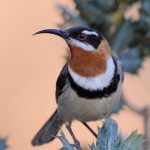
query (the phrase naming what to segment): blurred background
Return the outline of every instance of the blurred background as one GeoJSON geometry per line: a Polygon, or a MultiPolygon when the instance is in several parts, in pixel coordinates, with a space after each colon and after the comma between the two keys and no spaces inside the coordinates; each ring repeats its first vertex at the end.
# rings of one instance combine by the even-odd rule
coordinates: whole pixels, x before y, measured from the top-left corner
{"type": "MultiPolygon", "coordinates": [[[[66,54],[67,45],[60,37],[48,35],[32,36],[33,33],[39,30],[47,28],[58,28],[58,25],[63,28],[67,26],[65,23],[61,13],[65,13],[63,8],[58,7],[58,5],[62,5],[74,11],[77,16],[80,13],[76,10],[75,3],[71,0],[46,0],[34,0],[30,1],[16,0],[0,0],[0,16],[1,20],[0,29],[0,136],[9,138],[7,142],[10,150],[31,150],[35,149],[40,150],[52,149],[54,150],[59,148],[62,146],[59,140],[57,138],[54,142],[38,147],[34,147],[31,145],[31,141],[36,132],[40,129],[43,124],[49,117],[56,108],[55,97],[55,83],[61,69],[65,61],[64,57],[66,54]]],[[[149,80],[150,72],[150,61],[149,57],[144,57],[149,54],[142,53],[142,59],[143,63],[139,68],[136,74],[126,73],[123,89],[126,96],[133,103],[140,107],[142,107],[150,105],[150,78],[149,80]]],[[[139,133],[143,133],[143,118],[135,112],[131,111],[128,107],[124,106],[119,112],[119,113],[112,116],[119,123],[119,131],[124,134],[128,134],[137,129],[139,133]]],[[[89,131],[78,122],[73,122],[73,129],[75,133],[82,145],[87,146],[95,140],[89,131]]],[[[137,19],[139,15],[138,11],[140,7],[140,3],[137,3],[125,14],[127,18],[133,15],[137,19]]],[[[101,126],[101,121],[89,123],[96,132],[97,130],[97,126],[101,126]]],[[[64,127],[63,130],[68,137],[70,137],[64,127]]],[[[105,35],[108,36],[109,32],[105,35]]],[[[128,5],[132,6],[132,3],[128,5]]],[[[111,38],[108,37],[112,41],[111,38]]]]}

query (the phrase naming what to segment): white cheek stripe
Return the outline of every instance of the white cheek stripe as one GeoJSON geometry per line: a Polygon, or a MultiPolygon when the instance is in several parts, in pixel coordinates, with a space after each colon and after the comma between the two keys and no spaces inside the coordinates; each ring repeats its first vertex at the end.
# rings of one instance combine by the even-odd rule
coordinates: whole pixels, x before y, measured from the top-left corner
{"type": "Polygon", "coordinates": [[[73,45],[77,47],[79,47],[85,50],[86,51],[92,51],[96,49],[91,45],[87,43],[84,43],[72,38],[70,38],[67,42],[71,45],[73,45]]]}
{"type": "Polygon", "coordinates": [[[107,60],[107,64],[106,68],[107,68],[105,72],[102,74],[98,75],[94,77],[88,77],[90,78],[82,76],[81,76],[76,73],[71,69],[69,65],[68,66],[68,70],[71,76],[77,85],[78,85],[84,88],[92,91],[93,90],[102,90],[106,87],[109,86],[110,82],[112,79],[114,75],[115,67],[112,57],[110,56],[107,60]]]}
{"type": "Polygon", "coordinates": [[[99,35],[95,32],[93,31],[89,31],[85,30],[81,32],[87,35],[93,35],[97,36],[99,35]]]}

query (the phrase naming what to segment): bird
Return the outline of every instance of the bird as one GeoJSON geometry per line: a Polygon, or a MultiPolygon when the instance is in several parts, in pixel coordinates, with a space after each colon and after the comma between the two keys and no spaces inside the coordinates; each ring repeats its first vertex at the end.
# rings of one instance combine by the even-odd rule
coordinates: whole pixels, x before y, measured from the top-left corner
{"type": "Polygon", "coordinates": [[[121,61],[113,55],[110,47],[108,42],[104,36],[99,32],[95,30],[88,27],[79,26],[75,26],[68,29],[46,29],[36,32],[34,35],[46,33],[56,35],[64,39],[68,46],[71,54],[65,65],[64,65],[56,82],[56,93],[55,91],[57,105],[56,109],[52,115],[35,136],[32,141],[33,146],[45,144],[52,141],[56,136],[59,131],[64,124],[72,137],[74,141],[74,145],[77,150],[81,150],[80,142],[78,141],[73,132],[71,126],[73,121],[77,120],[83,123],[95,135],[94,131],[88,126],[87,122],[99,120],[108,117],[111,113],[114,106],[119,98],[120,98],[124,76],[124,73],[121,61]]]}

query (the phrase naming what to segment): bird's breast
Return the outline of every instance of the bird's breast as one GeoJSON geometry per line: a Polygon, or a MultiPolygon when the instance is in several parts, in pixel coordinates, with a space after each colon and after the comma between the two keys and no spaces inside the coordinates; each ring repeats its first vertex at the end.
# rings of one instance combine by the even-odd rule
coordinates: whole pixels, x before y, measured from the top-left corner
{"type": "Polygon", "coordinates": [[[116,93],[114,93],[109,97],[105,98],[88,99],[79,97],[73,89],[65,87],[68,88],[64,90],[63,94],[59,97],[58,104],[59,105],[58,110],[60,117],[63,118],[64,121],[69,121],[76,120],[88,122],[86,121],[92,121],[100,119],[106,117],[112,110],[116,101],[117,96],[116,93]]]}

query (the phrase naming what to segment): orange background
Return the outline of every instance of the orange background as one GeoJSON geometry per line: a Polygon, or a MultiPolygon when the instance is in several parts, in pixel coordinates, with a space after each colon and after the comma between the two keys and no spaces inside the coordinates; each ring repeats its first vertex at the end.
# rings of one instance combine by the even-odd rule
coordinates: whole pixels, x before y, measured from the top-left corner
{"type": "MultiPolygon", "coordinates": [[[[41,29],[50,28],[56,28],[56,25],[62,21],[59,10],[56,5],[61,3],[70,7],[74,8],[72,1],[66,0],[43,0],[31,0],[33,1],[25,0],[1,0],[0,3],[0,136],[4,137],[8,136],[8,143],[10,146],[9,150],[36,150],[57,149],[61,147],[60,141],[56,139],[54,142],[40,147],[33,147],[30,143],[32,138],[54,110],[56,106],[55,101],[55,83],[58,75],[64,63],[63,57],[66,53],[65,50],[67,46],[63,40],[58,37],[48,35],[32,36],[33,33],[41,29]]],[[[135,103],[139,106],[143,106],[149,104],[150,94],[149,92],[150,86],[149,74],[150,70],[150,61],[148,58],[144,64],[143,68],[139,72],[138,76],[132,76],[127,74],[125,77],[124,88],[126,95],[135,103]]],[[[120,131],[126,134],[131,132],[133,130],[138,129],[139,132],[143,132],[142,118],[125,107],[118,115],[114,115],[114,117],[118,122],[120,131]]],[[[76,122],[72,125],[76,135],[83,145],[94,141],[94,137],[79,123],[76,122]]],[[[99,121],[94,123],[90,123],[96,131],[97,125],[101,125],[99,121]]],[[[63,130],[68,137],[68,134],[63,127],[63,130]]]]}

